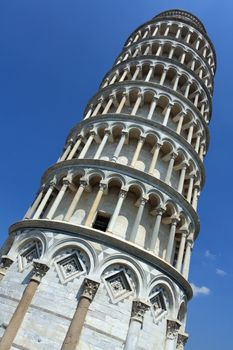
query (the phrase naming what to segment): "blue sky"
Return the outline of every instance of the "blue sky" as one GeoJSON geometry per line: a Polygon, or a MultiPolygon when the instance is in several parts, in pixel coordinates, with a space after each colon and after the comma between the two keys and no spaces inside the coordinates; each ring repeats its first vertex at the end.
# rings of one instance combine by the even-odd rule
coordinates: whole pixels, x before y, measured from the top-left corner
{"type": "Polygon", "coordinates": [[[199,202],[199,212],[201,223],[201,231],[193,252],[190,281],[195,284],[198,295],[190,302],[189,307],[187,330],[191,336],[186,350],[215,350],[232,348],[231,329],[233,305],[231,289],[233,280],[232,271],[232,209],[232,160],[233,120],[231,104],[232,100],[232,85],[233,23],[232,18],[233,4],[231,0],[160,0],[155,1],[149,0],[87,0],[83,1],[75,0],[1,0],[0,5],[0,119],[1,173],[0,244],[5,239],[9,226],[22,217],[37,191],[42,173],[56,161],[63,146],[64,141],[70,128],[82,118],[82,113],[87,102],[96,91],[103,76],[111,66],[129,34],[138,26],[161,11],[171,8],[181,8],[192,12],[202,20],[216,48],[218,63],[213,104],[213,113],[210,127],[211,141],[208,155],[205,161],[207,180],[199,202]]]}

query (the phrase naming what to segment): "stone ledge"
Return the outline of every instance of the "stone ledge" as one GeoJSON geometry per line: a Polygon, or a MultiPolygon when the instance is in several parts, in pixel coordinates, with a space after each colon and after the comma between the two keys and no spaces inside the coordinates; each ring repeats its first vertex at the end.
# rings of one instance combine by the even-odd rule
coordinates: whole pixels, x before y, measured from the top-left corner
{"type": "Polygon", "coordinates": [[[73,235],[78,235],[87,239],[100,243],[104,243],[113,248],[118,249],[132,255],[138,259],[151,265],[170,277],[175,283],[177,283],[187,296],[188,300],[192,299],[193,293],[192,288],[187,280],[172,266],[162,259],[156,256],[150,252],[142,248],[137,245],[108,233],[97,230],[80,225],[75,225],[63,222],[64,221],[46,220],[41,219],[39,220],[27,220],[18,222],[12,225],[9,229],[9,234],[11,234],[17,230],[29,228],[34,229],[48,229],[56,231],[61,231],[65,234],[73,235]]]}

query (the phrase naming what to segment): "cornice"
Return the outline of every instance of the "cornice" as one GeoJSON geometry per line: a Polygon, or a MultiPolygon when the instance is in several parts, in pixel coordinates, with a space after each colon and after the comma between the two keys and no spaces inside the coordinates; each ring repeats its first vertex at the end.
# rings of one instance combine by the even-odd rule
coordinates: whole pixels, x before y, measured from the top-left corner
{"type": "Polygon", "coordinates": [[[191,299],[193,294],[191,286],[185,278],[172,266],[162,259],[156,256],[150,252],[142,248],[137,245],[123,239],[119,237],[113,236],[112,234],[83,226],[81,225],[75,225],[61,221],[51,220],[46,220],[41,219],[37,220],[26,220],[18,222],[12,225],[9,229],[9,235],[14,234],[15,231],[29,228],[34,229],[47,229],[64,233],[65,234],[79,236],[102,244],[106,244],[111,247],[118,249],[132,255],[136,258],[151,265],[167,275],[176,283],[177,283],[184,292],[189,300],[191,299]]]}

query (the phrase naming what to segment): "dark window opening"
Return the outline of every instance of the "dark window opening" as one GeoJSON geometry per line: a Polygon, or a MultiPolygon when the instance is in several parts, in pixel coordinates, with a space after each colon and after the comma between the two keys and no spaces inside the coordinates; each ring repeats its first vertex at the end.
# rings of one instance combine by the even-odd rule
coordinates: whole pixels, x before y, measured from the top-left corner
{"type": "Polygon", "coordinates": [[[106,213],[104,213],[98,212],[96,216],[95,220],[93,224],[93,228],[98,229],[96,230],[106,231],[110,220],[110,215],[106,213]]]}

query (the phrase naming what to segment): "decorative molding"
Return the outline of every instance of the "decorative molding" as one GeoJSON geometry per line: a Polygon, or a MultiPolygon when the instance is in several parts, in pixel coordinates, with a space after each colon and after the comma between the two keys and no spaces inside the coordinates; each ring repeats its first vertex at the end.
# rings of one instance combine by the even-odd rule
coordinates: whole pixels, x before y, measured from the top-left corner
{"type": "Polygon", "coordinates": [[[169,320],[168,318],[167,323],[167,331],[166,335],[167,339],[174,340],[178,335],[179,328],[181,327],[181,323],[177,320],[169,320]]]}
{"type": "Polygon", "coordinates": [[[94,301],[93,300],[98,289],[100,284],[99,282],[88,278],[85,278],[83,284],[83,290],[81,296],[90,300],[90,301],[94,301]]]}
{"type": "Polygon", "coordinates": [[[145,301],[139,300],[141,299],[135,299],[137,300],[133,300],[131,316],[131,319],[133,319],[141,323],[143,323],[145,313],[150,309],[151,305],[145,301]]]}
{"type": "Polygon", "coordinates": [[[45,275],[49,269],[50,267],[44,262],[40,260],[36,259],[34,259],[33,262],[33,275],[31,279],[32,280],[39,282],[41,282],[42,279],[45,275]]]}
{"type": "Polygon", "coordinates": [[[188,338],[188,334],[182,333],[178,333],[177,345],[176,349],[179,350],[184,350],[184,348],[187,342],[188,338]]]}

